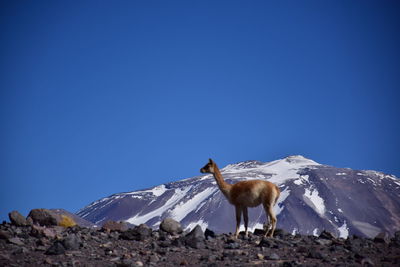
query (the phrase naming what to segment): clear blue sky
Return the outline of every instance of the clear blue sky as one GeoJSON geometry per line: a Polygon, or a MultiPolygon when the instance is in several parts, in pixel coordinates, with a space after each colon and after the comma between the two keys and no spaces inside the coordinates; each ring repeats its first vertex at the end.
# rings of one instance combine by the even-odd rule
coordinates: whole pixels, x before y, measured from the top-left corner
{"type": "Polygon", "coordinates": [[[399,152],[400,146],[399,94],[400,90],[400,1],[346,1],[1,1],[0,6],[0,115],[0,158],[0,220],[6,219],[9,211],[16,209],[25,215],[33,208],[63,208],[75,212],[91,202],[114,193],[137,190],[197,175],[210,156],[221,166],[244,160],[270,161],[294,154],[301,154],[320,163],[357,169],[372,169],[400,176],[399,152]]]}

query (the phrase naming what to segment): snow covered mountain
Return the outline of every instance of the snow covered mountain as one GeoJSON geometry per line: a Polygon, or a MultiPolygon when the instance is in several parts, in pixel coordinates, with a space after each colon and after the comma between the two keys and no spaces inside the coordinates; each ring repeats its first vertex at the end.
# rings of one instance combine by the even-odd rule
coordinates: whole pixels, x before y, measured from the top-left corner
{"type": "MultiPolygon", "coordinates": [[[[301,156],[292,156],[271,162],[248,161],[229,165],[220,170],[227,183],[234,183],[241,180],[262,179],[270,181],[278,185],[281,190],[281,195],[275,208],[278,220],[277,226],[291,233],[310,234],[318,235],[321,231],[326,230],[335,234],[339,237],[346,237],[353,234],[363,236],[372,237],[382,231],[392,233],[400,228],[400,180],[393,176],[374,171],[361,171],[344,168],[337,168],[317,163],[301,156]]],[[[234,231],[235,225],[234,207],[227,201],[218,188],[212,175],[203,175],[161,185],[145,190],[116,194],[96,201],[79,211],[77,215],[87,220],[100,225],[108,220],[123,220],[136,225],[143,223],[156,228],[164,218],[171,217],[180,222],[185,227],[190,229],[199,224],[203,229],[208,228],[218,233],[234,231]]],[[[249,229],[261,228],[266,219],[262,206],[255,208],[249,209],[249,229]]]]}

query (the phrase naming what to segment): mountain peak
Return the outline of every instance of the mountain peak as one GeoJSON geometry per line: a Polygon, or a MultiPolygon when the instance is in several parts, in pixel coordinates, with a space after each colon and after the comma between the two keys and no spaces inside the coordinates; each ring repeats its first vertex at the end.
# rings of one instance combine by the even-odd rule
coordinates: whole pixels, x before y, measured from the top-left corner
{"type": "Polygon", "coordinates": [[[312,165],[320,165],[320,164],[316,162],[301,155],[292,155],[282,159],[289,163],[297,164],[312,165]]]}
{"type": "Polygon", "coordinates": [[[260,161],[254,160],[246,160],[248,161],[237,162],[239,163],[230,164],[223,168],[223,170],[235,169],[238,170],[243,169],[256,168],[263,165],[264,163],[260,161]]]}

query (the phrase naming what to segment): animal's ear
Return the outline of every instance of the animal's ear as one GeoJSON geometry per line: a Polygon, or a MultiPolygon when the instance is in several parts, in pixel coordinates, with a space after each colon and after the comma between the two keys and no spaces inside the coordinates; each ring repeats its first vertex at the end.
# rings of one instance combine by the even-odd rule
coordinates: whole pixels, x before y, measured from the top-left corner
{"type": "Polygon", "coordinates": [[[212,164],[214,163],[212,159],[210,157],[209,159],[209,163],[212,164]]]}

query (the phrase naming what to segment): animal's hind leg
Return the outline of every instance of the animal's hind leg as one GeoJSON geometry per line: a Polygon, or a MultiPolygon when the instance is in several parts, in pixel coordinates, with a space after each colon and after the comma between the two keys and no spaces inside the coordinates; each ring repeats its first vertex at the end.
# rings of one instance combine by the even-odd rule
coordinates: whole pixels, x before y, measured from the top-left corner
{"type": "Polygon", "coordinates": [[[274,233],[276,225],[276,217],[274,213],[272,205],[264,204],[264,209],[266,213],[267,218],[269,219],[269,223],[267,225],[266,229],[265,236],[272,237],[274,233]]]}
{"type": "Polygon", "coordinates": [[[266,214],[266,221],[264,225],[263,226],[263,230],[267,233],[271,228],[271,224],[267,211],[266,214]]]}
{"type": "Polygon", "coordinates": [[[236,225],[235,238],[238,238],[240,225],[241,219],[242,208],[238,206],[235,206],[236,214],[236,225]]]}
{"type": "Polygon", "coordinates": [[[273,237],[274,232],[276,227],[276,224],[277,220],[275,214],[273,210],[273,206],[272,205],[268,205],[266,209],[266,213],[267,213],[269,217],[269,221],[270,221],[268,225],[269,228],[265,235],[266,236],[273,237]]]}

